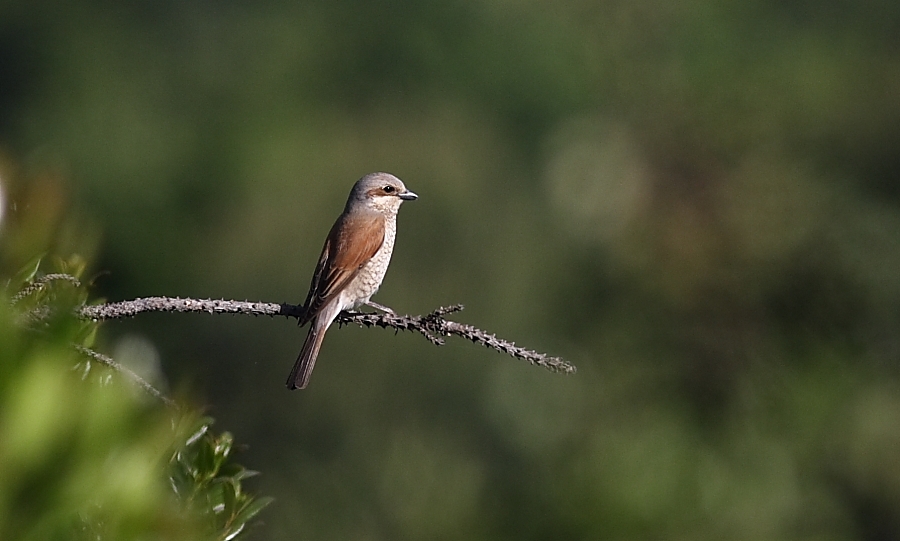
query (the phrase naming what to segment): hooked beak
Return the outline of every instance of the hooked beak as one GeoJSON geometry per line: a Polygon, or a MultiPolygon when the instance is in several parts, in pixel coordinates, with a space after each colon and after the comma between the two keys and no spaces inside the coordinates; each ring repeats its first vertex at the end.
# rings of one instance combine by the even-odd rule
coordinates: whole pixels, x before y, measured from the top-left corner
{"type": "Polygon", "coordinates": [[[419,197],[414,192],[407,190],[397,196],[403,200],[409,201],[417,199],[419,197]]]}

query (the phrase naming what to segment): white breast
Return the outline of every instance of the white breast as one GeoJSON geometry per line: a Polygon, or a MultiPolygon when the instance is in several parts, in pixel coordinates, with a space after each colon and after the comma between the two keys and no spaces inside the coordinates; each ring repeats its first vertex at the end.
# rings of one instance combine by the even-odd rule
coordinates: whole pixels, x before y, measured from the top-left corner
{"type": "Polygon", "coordinates": [[[375,254],[361,269],[357,275],[344,291],[341,296],[343,309],[355,309],[367,302],[378,290],[383,280],[389,265],[394,245],[396,233],[396,215],[386,218],[385,236],[383,244],[375,254]]]}

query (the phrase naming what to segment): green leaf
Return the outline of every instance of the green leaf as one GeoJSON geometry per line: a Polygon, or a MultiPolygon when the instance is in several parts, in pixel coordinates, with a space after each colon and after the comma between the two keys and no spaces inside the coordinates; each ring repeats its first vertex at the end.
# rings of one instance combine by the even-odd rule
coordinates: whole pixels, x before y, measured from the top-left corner
{"type": "Polygon", "coordinates": [[[71,254],[66,261],[66,266],[67,272],[79,280],[81,278],[87,266],[87,262],[85,258],[79,254],[71,254]]]}
{"type": "Polygon", "coordinates": [[[212,420],[207,417],[200,420],[198,424],[198,428],[187,438],[185,442],[185,446],[190,446],[194,444],[209,431],[210,425],[212,424],[212,420]]]}
{"type": "Polygon", "coordinates": [[[240,526],[230,528],[226,530],[226,534],[223,538],[223,541],[230,541],[236,538],[242,532],[244,528],[244,524],[238,525],[240,526]]]}
{"type": "Polygon", "coordinates": [[[254,470],[242,469],[242,470],[233,474],[232,478],[238,481],[259,475],[259,472],[254,470]]]}
{"type": "Polygon", "coordinates": [[[233,436],[228,432],[223,432],[216,440],[214,444],[213,451],[215,458],[215,466],[217,471],[225,462],[228,458],[231,452],[233,444],[233,436]]]}
{"type": "Polygon", "coordinates": [[[257,514],[274,501],[274,498],[270,497],[262,497],[251,500],[248,504],[247,503],[234,520],[234,524],[241,525],[245,524],[254,518],[257,514]]]}
{"type": "Polygon", "coordinates": [[[82,330],[83,336],[80,341],[82,346],[88,348],[92,348],[94,344],[96,339],[99,326],[95,324],[87,324],[82,330]]]}
{"type": "Polygon", "coordinates": [[[25,265],[21,268],[11,280],[11,286],[17,290],[24,284],[29,283],[33,280],[39,269],[42,261],[46,253],[41,253],[33,258],[25,265]]]}
{"type": "Polygon", "coordinates": [[[221,476],[233,478],[237,479],[237,476],[241,474],[246,469],[241,465],[233,462],[229,462],[222,465],[219,469],[218,474],[221,476]]]}
{"type": "Polygon", "coordinates": [[[213,443],[207,438],[203,438],[196,444],[198,445],[196,458],[194,463],[198,474],[198,480],[209,479],[215,476],[216,468],[216,464],[213,443]]]}
{"type": "Polygon", "coordinates": [[[237,510],[236,505],[238,498],[237,488],[234,483],[228,482],[224,482],[222,485],[222,500],[224,504],[224,510],[225,516],[229,518],[235,515],[237,510]]]}

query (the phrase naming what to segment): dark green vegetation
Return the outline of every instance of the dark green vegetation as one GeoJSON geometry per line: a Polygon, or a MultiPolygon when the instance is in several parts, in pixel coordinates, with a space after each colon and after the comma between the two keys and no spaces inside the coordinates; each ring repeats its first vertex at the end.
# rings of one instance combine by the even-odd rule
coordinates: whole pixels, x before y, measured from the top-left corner
{"type": "Polygon", "coordinates": [[[322,241],[357,177],[381,169],[398,175],[421,199],[402,208],[394,260],[376,300],[400,312],[426,313],[441,305],[466,304],[459,319],[578,365],[574,377],[556,375],[461,341],[437,349],[418,336],[355,327],[330,331],[308,390],[289,394],[282,385],[306,333],[284,319],[156,313],[103,325],[93,347],[200,404],[247,448],[238,460],[261,474],[251,489],[276,498],[250,537],[279,539],[795,539],[876,540],[900,537],[900,3],[883,1],[687,2],[272,2],[47,2],[6,1],[0,10],[0,183],[17,204],[0,225],[5,270],[15,272],[35,253],[8,245],[13,222],[44,240],[28,246],[87,257],[92,298],[127,299],[151,294],[298,302],[303,300],[322,241]]]}

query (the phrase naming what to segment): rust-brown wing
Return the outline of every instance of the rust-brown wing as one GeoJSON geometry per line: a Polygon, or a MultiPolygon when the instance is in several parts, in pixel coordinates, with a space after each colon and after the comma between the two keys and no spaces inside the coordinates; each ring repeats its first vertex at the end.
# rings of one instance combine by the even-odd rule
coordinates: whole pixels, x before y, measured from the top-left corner
{"type": "Polygon", "coordinates": [[[383,217],[377,214],[363,217],[342,214],[335,223],[328,236],[312,279],[309,293],[305,305],[305,313],[300,323],[304,324],[316,316],[324,305],[336,297],[357,274],[363,265],[369,261],[381,247],[384,241],[385,226],[383,217]]]}

